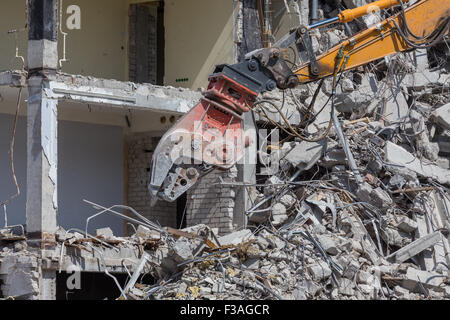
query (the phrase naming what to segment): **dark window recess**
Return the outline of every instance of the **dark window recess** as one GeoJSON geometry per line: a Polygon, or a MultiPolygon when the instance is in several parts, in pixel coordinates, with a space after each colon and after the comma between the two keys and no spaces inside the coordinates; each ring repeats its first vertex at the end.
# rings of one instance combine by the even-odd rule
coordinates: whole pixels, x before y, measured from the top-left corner
{"type": "Polygon", "coordinates": [[[177,223],[177,228],[181,229],[186,228],[186,218],[187,220],[186,214],[187,194],[185,193],[177,199],[177,223]]]}
{"type": "Polygon", "coordinates": [[[163,70],[163,65],[164,61],[161,61],[159,51],[163,50],[163,46],[161,50],[157,49],[162,46],[159,33],[163,32],[162,37],[164,37],[164,30],[161,30],[159,19],[161,19],[160,8],[160,4],[152,2],[147,3],[130,5],[129,16],[129,80],[133,82],[140,83],[162,84],[159,75],[163,70]]]}
{"type": "MultiPolygon", "coordinates": [[[[65,272],[59,273],[57,271],[56,286],[56,299],[59,300],[116,300],[121,294],[113,279],[104,273],[86,272],[80,272],[80,289],[68,289],[68,282],[73,285],[73,278],[69,278],[74,274],[69,274],[65,272]]],[[[113,273],[122,287],[123,288],[129,279],[127,273],[113,273]]],[[[154,279],[148,274],[139,278],[139,283],[151,285],[154,284],[154,279]]]]}

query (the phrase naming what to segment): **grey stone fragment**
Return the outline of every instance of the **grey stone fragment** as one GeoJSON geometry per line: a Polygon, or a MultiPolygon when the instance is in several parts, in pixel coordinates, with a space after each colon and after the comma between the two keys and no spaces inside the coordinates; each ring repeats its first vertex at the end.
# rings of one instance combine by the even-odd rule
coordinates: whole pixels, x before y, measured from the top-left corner
{"type": "Polygon", "coordinates": [[[339,251],[337,248],[336,241],[331,238],[331,236],[327,235],[317,235],[317,238],[319,242],[327,253],[331,255],[336,255],[340,252],[339,251]]]}
{"type": "Polygon", "coordinates": [[[287,194],[280,198],[280,203],[284,205],[286,208],[290,208],[291,207],[296,203],[297,199],[295,199],[292,195],[288,194],[287,194]]]}
{"type": "Polygon", "coordinates": [[[351,296],[355,295],[354,294],[354,289],[353,291],[354,285],[353,281],[345,278],[341,278],[340,280],[339,292],[340,293],[344,295],[351,296]]]}
{"type": "Polygon", "coordinates": [[[371,200],[371,193],[373,189],[367,182],[363,182],[365,183],[360,184],[357,189],[356,194],[358,197],[360,201],[366,202],[370,202],[371,200]]]}
{"type": "Polygon", "coordinates": [[[181,294],[185,294],[187,290],[188,287],[186,283],[185,282],[181,282],[178,288],[178,293],[181,294]]]}
{"type": "Polygon", "coordinates": [[[274,226],[278,226],[284,223],[288,218],[286,208],[283,204],[279,203],[276,203],[272,208],[272,223],[274,226]]]}
{"type": "Polygon", "coordinates": [[[386,229],[381,231],[381,235],[390,245],[398,247],[403,247],[411,243],[412,242],[412,238],[411,234],[405,232],[392,227],[387,227],[386,229]]]}
{"type": "Polygon", "coordinates": [[[218,238],[220,244],[224,246],[229,245],[236,245],[247,242],[253,239],[252,231],[248,229],[242,229],[244,230],[237,231],[224,236],[218,238]]]}
{"type": "Polygon", "coordinates": [[[137,234],[140,238],[147,239],[151,237],[152,233],[150,229],[144,226],[140,225],[139,225],[137,229],[137,234]]]}
{"type": "Polygon", "coordinates": [[[394,292],[397,296],[402,297],[404,298],[409,296],[409,290],[406,289],[400,286],[395,286],[394,288],[394,292]]]}
{"type": "Polygon", "coordinates": [[[388,209],[392,206],[393,202],[391,198],[388,193],[379,187],[376,187],[371,193],[371,199],[370,203],[384,211],[388,209]]]}
{"type": "Polygon", "coordinates": [[[407,217],[402,217],[399,222],[397,226],[400,229],[406,232],[410,233],[416,230],[418,226],[416,222],[413,220],[407,217]]]}
{"type": "Polygon", "coordinates": [[[397,88],[392,88],[385,91],[384,98],[384,105],[385,109],[384,114],[386,118],[390,121],[395,121],[399,119],[408,115],[409,107],[408,103],[400,87],[395,87],[397,88]]]}
{"type": "Polygon", "coordinates": [[[309,266],[308,265],[307,269],[311,276],[312,276],[313,280],[318,282],[331,276],[331,270],[326,262],[321,261],[317,263],[309,266]]]}
{"type": "Polygon", "coordinates": [[[299,287],[294,289],[293,294],[295,300],[307,300],[307,299],[304,288],[303,287],[299,287]]]}
{"type": "Polygon", "coordinates": [[[423,293],[423,291],[420,287],[419,282],[426,288],[442,290],[446,290],[440,287],[444,278],[441,274],[433,272],[418,270],[414,268],[409,267],[406,272],[404,279],[401,284],[402,287],[412,292],[423,293]]]}
{"type": "Polygon", "coordinates": [[[356,193],[361,202],[367,202],[384,211],[385,211],[392,206],[393,202],[391,198],[388,193],[379,187],[375,188],[375,189],[370,186],[367,182],[363,182],[365,183],[360,184],[356,192],[356,193]]]}
{"type": "Polygon", "coordinates": [[[359,263],[355,260],[352,260],[347,266],[344,271],[344,272],[343,276],[348,279],[354,279],[354,278],[360,267],[359,263]]]}
{"type": "Polygon", "coordinates": [[[262,250],[264,250],[268,248],[270,244],[269,243],[265,238],[261,236],[257,236],[256,238],[256,242],[262,250]]]}
{"type": "Polygon", "coordinates": [[[105,239],[110,239],[114,238],[113,232],[112,232],[111,228],[107,227],[99,229],[96,230],[96,236],[99,237],[103,237],[105,239]]]}
{"type": "Polygon", "coordinates": [[[308,142],[304,141],[300,143],[297,143],[295,147],[286,155],[284,159],[291,163],[295,167],[300,168],[304,170],[308,170],[319,160],[322,155],[324,148],[326,144],[326,140],[323,140],[319,142],[308,142]]]}
{"type": "Polygon", "coordinates": [[[371,280],[372,275],[368,272],[360,270],[357,274],[357,278],[356,278],[358,283],[363,284],[368,284],[372,281],[371,280]]]}
{"type": "Polygon", "coordinates": [[[407,151],[403,148],[391,142],[387,142],[385,148],[385,160],[390,163],[403,166],[415,172],[419,175],[426,177],[432,178],[440,183],[450,185],[450,170],[445,170],[433,164],[424,163],[419,159],[407,151]]]}
{"type": "Polygon", "coordinates": [[[178,263],[184,262],[184,261],[188,260],[193,259],[193,254],[191,246],[185,239],[180,238],[180,239],[176,241],[173,247],[173,254],[174,260],[178,263]]]}
{"type": "Polygon", "coordinates": [[[443,239],[440,231],[436,231],[432,233],[415,240],[415,241],[404,246],[386,258],[389,260],[397,263],[401,263],[407,260],[434,245],[443,239]]]}
{"type": "Polygon", "coordinates": [[[450,103],[445,104],[447,105],[442,106],[434,111],[433,115],[437,123],[445,129],[450,130],[450,103]]]}
{"type": "Polygon", "coordinates": [[[257,258],[250,258],[252,259],[247,259],[242,265],[251,270],[255,270],[259,269],[260,265],[260,260],[257,258]]]}

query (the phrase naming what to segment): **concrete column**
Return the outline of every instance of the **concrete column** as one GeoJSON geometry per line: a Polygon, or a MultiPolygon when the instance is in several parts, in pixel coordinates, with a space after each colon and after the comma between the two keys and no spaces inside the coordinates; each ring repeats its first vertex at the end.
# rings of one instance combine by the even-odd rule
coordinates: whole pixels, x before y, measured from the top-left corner
{"type": "MultiPolygon", "coordinates": [[[[46,81],[39,77],[31,77],[28,82],[29,97],[28,102],[27,129],[27,193],[26,220],[28,237],[30,240],[40,242],[53,241],[57,225],[57,221],[56,217],[57,213],[57,101],[46,97],[45,91],[46,81]]],[[[40,247],[39,243],[35,243],[40,247]]]]}
{"type": "MultiPolygon", "coordinates": [[[[247,184],[252,184],[256,183],[256,172],[257,150],[257,138],[256,129],[253,121],[252,114],[249,112],[243,115],[243,129],[246,133],[246,135],[254,143],[244,150],[244,155],[242,163],[237,165],[238,172],[237,181],[246,183],[247,184]]],[[[234,206],[233,225],[239,228],[247,226],[248,219],[244,212],[252,207],[249,191],[250,191],[249,187],[239,186],[236,188],[235,207],[234,206]]]]}
{"type": "MultiPolygon", "coordinates": [[[[28,68],[29,72],[28,87],[29,92],[27,118],[27,196],[26,213],[27,235],[29,247],[39,251],[41,258],[43,258],[54,249],[57,224],[57,100],[48,97],[46,93],[50,92],[48,76],[55,73],[58,66],[57,38],[58,34],[58,0],[28,0],[28,68]]],[[[56,288],[56,272],[41,264],[38,271],[39,275],[39,300],[55,300],[56,288]]]]}

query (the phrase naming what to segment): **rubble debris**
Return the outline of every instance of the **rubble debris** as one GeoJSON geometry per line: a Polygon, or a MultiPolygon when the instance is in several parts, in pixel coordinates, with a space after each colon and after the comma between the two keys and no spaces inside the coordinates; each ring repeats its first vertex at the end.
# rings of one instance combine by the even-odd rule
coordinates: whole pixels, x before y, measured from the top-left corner
{"type": "Polygon", "coordinates": [[[104,228],[98,229],[96,231],[96,236],[105,239],[112,239],[114,238],[113,231],[108,227],[104,228]]]}
{"type": "Polygon", "coordinates": [[[428,177],[433,179],[442,184],[450,185],[450,170],[445,170],[435,165],[423,162],[412,154],[407,151],[403,148],[391,142],[386,143],[385,151],[386,161],[398,165],[403,166],[411,170],[424,177],[428,177]]]}
{"type": "Polygon", "coordinates": [[[426,236],[420,238],[409,244],[405,246],[386,258],[386,259],[391,260],[397,263],[401,263],[415,256],[424,250],[434,245],[443,239],[439,231],[435,231],[435,232],[426,236]]]}
{"type": "Polygon", "coordinates": [[[323,152],[325,145],[326,141],[322,140],[321,142],[315,142],[313,143],[304,141],[300,143],[296,143],[293,149],[283,158],[295,167],[300,168],[306,170],[310,169],[320,158],[323,152]]]}
{"type": "Polygon", "coordinates": [[[450,103],[447,103],[447,104],[441,107],[440,107],[433,112],[433,116],[435,117],[437,123],[443,127],[445,129],[450,130],[450,103]]]}

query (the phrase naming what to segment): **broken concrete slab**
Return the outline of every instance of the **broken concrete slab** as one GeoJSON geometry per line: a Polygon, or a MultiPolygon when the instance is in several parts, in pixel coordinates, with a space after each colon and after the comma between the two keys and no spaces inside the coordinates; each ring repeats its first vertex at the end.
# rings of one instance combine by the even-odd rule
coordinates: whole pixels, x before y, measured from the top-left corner
{"type": "Polygon", "coordinates": [[[341,278],[339,282],[339,293],[340,293],[347,296],[353,296],[354,294],[354,286],[355,286],[353,281],[346,278],[341,278]]]}
{"type": "Polygon", "coordinates": [[[183,262],[194,258],[193,253],[193,249],[191,245],[186,239],[180,238],[181,239],[177,240],[172,248],[173,250],[173,256],[174,260],[178,263],[182,263],[183,262]]]}
{"type": "Polygon", "coordinates": [[[243,230],[231,233],[224,236],[218,238],[218,240],[222,246],[232,245],[233,246],[245,243],[253,239],[254,237],[251,230],[247,229],[243,229],[243,230]]]}
{"type": "Polygon", "coordinates": [[[190,110],[202,97],[200,92],[182,88],[166,87],[147,84],[139,84],[114,80],[89,77],[78,75],[73,75],[62,73],[58,73],[50,77],[50,87],[46,92],[49,97],[57,98],[62,100],[94,104],[141,109],[157,111],[173,112],[182,114],[190,110]]]}
{"type": "Polygon", "coordinates": [[[398,263],[402,263],[411,258],[430,247],[435,245],[437,243],[442,240],[442,235],[440,231],[435,231],[435,232],[420,238],[405,246],[395,252],[386,258],[390,261],[398,263]]]}
{"type": "Polygon", "coordinates": [[[331,276],[331,270],[326,262],[321,261],[317,263],[309,266],[308,265],[307,269],[311,276],[312,276],[313,280],[318,282],[331,276]]]}
{"type": "Polygon", "coordinates": [[[326,146],[326,140],[323,140],[319,142],[308,142],[304,141],[300,143],[296,143],[295,147],[284,157],[284,160],[287,160],[291,165],[300,169],[307,170],[311,168],[320,158],[326,146]]]}
{"type": "Polygon", "coordinates": [[[324,235],[317,235],[317,238],[319,242],[326,252],[331,255],[337,255],[339,252],[338,247],[337,249],[336,241],[331,238],[331,236],[323,234],[324,235]]]}
{"type": "Polygon", "coordinates": [[[419,286],[422,285],[426,288],[434,289],[441,290],[439,291],[445,290],[444,286],[445,280],[447,276],[438,273],[426,271],[418,270],[414,268],[410,267],[407,270],[403,280],[402,279],[401,286],[407,289],[412,292],[423,293],[423,289],[419,286]]]}
{"type": "Polygon", "coordinates": [[[6,71],[0,72],[0,86],[22,87],[24,87],[26,83],[26,73],[27,72],[15,70],[17,71],[6,71]]]}
{"type": "Polygon", "coordinates": [[[446,103],[448,104],[442,106],[433,111],[433,116],[436,122],[445,129],[450,130],[450,103],[446,103]]]}
{"type": "Polygon", "coordinates": [[[361,202],[367,202],[384,211],[390,208],[393,203],[393,201],[387,192],[380,188],[381,187],[373,188],[368,182],[364,182],[358,186],[356,193],[361,202]]]}
{"type": "Polygon", "coordinates": [[[414,232],[417,228],[418,227],[416,222],[414,220],[410,219],[407,217],[401,217],[399,223],[398,221],[397,227],[402,230],[409,233],[414,232]]]}
{"type": "Polygon", "coordinates": [[[105,239],[113,239],[114,237],[113,231],[109,227],[105,227],[105,228],[96,229],[96,237],[99,237],[105,239]]]}
{"type": "Polygon", "coordinates": [[[422,176],[431,178],[443,184],[450,185],[450,170],[445,170],[433,164],[425,163],[421,161],[412,154],[407,151],[403,148],[389,141],[386,144],[384,151],[385,151],[385,158],[386,162],[406,167],[407,168],[422,176]]]}

